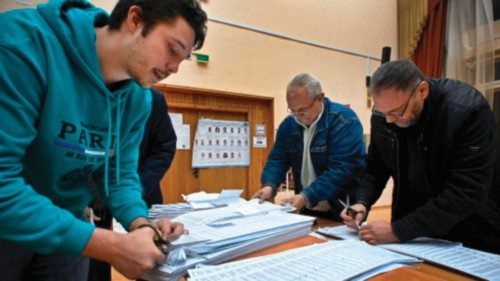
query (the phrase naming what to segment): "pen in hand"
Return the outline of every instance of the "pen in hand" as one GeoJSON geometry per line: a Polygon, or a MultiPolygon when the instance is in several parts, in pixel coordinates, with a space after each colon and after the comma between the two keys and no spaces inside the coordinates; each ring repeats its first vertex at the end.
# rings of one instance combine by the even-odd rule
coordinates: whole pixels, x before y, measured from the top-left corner
{"type": "Polygon", "coordinates": [[[346,210],[346,214],[350,216],[353,220],[355,228],[358,232],[360,230],[360,226],[356,221],[356,217],[358,213],[363,213],[355,210],[349,207],[346,210]]]}
{"type": "Polygon", "coordinates": [[[358,211],[352,208],[351,209],[349,196],[347,196],[346,201],[347,202],[343,202],[341,199],[337,199],[340,203],[345,209],[346,210],[346,214],[352,218],[354,223],[355,228],[358,232],[360,229],[360,223],[359,225],[356,221],[356,216],[360,213],[364,214],[364,212],[362,211],[358,211]]]}

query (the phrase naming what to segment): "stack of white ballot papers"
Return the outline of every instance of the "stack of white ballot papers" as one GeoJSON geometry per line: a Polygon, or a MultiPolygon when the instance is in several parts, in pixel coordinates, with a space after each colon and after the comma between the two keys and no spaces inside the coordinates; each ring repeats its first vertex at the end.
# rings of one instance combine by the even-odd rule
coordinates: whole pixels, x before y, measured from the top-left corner
{"type": "Polygon", "coordinates": [[[167,218],[172,219],[180,215],[193,211],[193,208],[187,203],[178,203],[176,204],[156,204],[152,205],[148,212],[148,217],[152,220],[163,218],[167,218]]]}
{"type": "Polygon", "coordinates": [[[260,249],[264,248],[308,234],[315,218],[285,212],[292,210],[289,206],[276,205],[268,202],[258,203],[258,198],[230,206],[187,213],[179,216],[172,221],[183,222],[185,228],[189,230],[189,238],[195,241],[209,240],[207,242],[184,248],[184,254],[179,255],[182,259],[176,259],[169,256],[166,262],[144,275],[144,279],[153,280],[174,280],[186,273],[187,269],[192,268],[198,264],[217,264],[260,249]]]}
{"type": "Polygon", "coordinates": [[[271,280],[275,281],[306,280],[363,280],[379,273],[411,263],[419,262],[414,258],[392,252],[357,241],[348,240],[346,241],[332,241],[298,248],[271,255],[238,261],[216,266],[205,266],[188,270],[189,276],[189,281],[235,280],[271,280]]]}
{"type": "MultiPolygon", "coordinates": [[[[465,247],[460,243],[438,239],[425,237],[421,237],[408,242],[387,244],[377,246],[389,250],[421,259],[431,263],[446,267],[452,269],[486,280],[496,280],[500,281],[500,255],[480,251],[465,247]]],[[[320,228],[315,232],[328,236],[349,240],[360,240],[355,230],[350,229],[344,225],[340,226],[320,228]]]]}
{"type": "Polygon", "coordinates": [[[182,195],[186,202],[173,204],[154,204],[149,210],[148,217],[153,220],[163,218],[167,218],[172,219],[180,215],[193,211],[209,209],[238,204],[245,202],[240,196],[243,190],[239,189],[238,190],[232,189],[227,190],[222,190],[221,193],[214,193],[198,192],[187,195],[182,195]]]}

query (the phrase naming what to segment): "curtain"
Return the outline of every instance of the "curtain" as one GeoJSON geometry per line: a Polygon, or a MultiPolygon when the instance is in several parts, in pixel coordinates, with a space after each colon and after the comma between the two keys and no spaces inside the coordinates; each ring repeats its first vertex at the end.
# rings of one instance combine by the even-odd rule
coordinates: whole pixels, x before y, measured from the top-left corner
{"type": "Polygon", "coordinates": [[[414,52],[411,59],[418,66],[425,76],[438,78],[442,77],[443,72],[445,37],[446,14],[447,8],[447,0],[428,0],[428,13],[427,20],[420,39],[414,52]]]}
{"type": "Polygon", "coordinates": [[[494,78],[494,50],[493,7],[492,0],[476,0],[474,1],[449,1],[448,10],[447,31],[446,50],[447,48],[445,72],[446,77],[454,78],[468,83],[474,86],[480,91],[492,102],[494,88],[500,88],[500,81],[495,83],[494,78]]]}
{"type": "Polygon", "coordinates": [[[398,16],[398,36],[399,54],[399,58],[404,59],[410,59],[413,53],[416,48],[422,34],[427,17],[427,0],[398,0],[397,4],[398,16]]]}

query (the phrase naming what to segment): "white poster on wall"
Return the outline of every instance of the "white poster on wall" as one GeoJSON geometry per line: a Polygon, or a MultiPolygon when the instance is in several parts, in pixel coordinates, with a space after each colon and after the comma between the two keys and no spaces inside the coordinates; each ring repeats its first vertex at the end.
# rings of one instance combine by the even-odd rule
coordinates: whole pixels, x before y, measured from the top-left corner
{"type": "Polygon", "coordinates": [[[183,117],[181,113],[169,113],[170,118],[175,132],[177,137],[176,148],[177,149],[190,149],[190,125],[188,124],[183,124],[183,117]]]}
{"type": "Polygon", "coordinates": [[[193,147],[192,162],[192,168],[227,167],[240,167],[249,165],[249,133],[248,122],[205,119],[198,120],[193,147]]]}

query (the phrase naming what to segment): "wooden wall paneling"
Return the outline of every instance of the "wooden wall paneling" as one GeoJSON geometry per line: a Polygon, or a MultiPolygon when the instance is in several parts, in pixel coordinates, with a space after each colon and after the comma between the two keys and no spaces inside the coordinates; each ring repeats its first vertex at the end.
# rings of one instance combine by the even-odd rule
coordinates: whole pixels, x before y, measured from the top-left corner
{"type": "MultiPolygon", "coordinates": [[[[176,202],[183,202],[182,195],[200,191],[197,187],[199,186],[199,179],[193,174],[194,170],[191,167],[192,150],[185,150],[177,149],[171,166],[166,174],[162,179],[160,183],[164,201],[171,203],[176,202]]],[[[169,107],[169,111],[173,113],[181,113],[183,116],[183,124],[195,124],[198,119],[198,113],[196,110],[188,109],[178,109],[169,107]]],[[[190,135],[193,136],[195,132],[195,126],[190,126],[190,135]]],[[[191,140],[191,146],[192,144],[192,138],[191,140]]]]}
{"type": "Polygon", "coordinates": [[[185,87],[156,85],[156,89],[164,93],[168,103],[169,111],[183,114],[183,123],[190,125],[191,150],[177,150],[172,166],[160,183],[164,197],[164,203],[182,202],[181,194],[187,194],[198,191],[217,192],[224,188],[244,188],[244,197],[248,199],[252,194],[260,188],[260,174],[274,140],[273,98],[263,97],[185,87]],[[201,118],[207,118],[225,120],[249,121],[250,166],[241,168],[227,168],[191,169],[191,162],[193,142],[195,135],[197,120],[201,118]],[[252,148],[252,140],[256,124],[266,124],[267,148],[252,148]]]}

